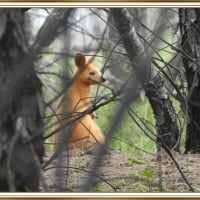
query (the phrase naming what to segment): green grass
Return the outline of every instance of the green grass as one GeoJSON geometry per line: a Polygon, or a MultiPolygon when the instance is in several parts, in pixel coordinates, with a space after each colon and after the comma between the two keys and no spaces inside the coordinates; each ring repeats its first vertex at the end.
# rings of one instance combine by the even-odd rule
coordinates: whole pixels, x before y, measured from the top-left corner
{"type": "MultiPolygon", "coordinates": [[[[130,144],[132,144],[143,150],[150,152],[154,152],[155,148],[154,142],[150,140],[147,136],[144,135],[144,132],[145,131],[148,131],[148,134],[152,135],[143,124],[140,123],[143,129],[145,130],[143,131],[133,120],[128,114],[127,111],[122,121],[122,122],[117,125],[117,130],[114,136],[116,138],[118,138],[123,141],[121,141],[114,139],[113,140],[111,146],[115,148],[120,149],[124,151],[130,152],[139,151],[135,147],[130,144]]],[[[117,109],[117,104],[113,102],[101,108],[97,111],[98,117],[99,117],[97,121],[98,124],[101,128],[105,134],[114,116],[117,109]]],[[[154,124],[154,119],[152,111],[148,101],[139,100],[132,105],[132,110],[138,114],[142,119],[147,119],[150,123],[154,124]]],[[[144,122],[146,123],[148,127],[147,121],[144,122]]]]}

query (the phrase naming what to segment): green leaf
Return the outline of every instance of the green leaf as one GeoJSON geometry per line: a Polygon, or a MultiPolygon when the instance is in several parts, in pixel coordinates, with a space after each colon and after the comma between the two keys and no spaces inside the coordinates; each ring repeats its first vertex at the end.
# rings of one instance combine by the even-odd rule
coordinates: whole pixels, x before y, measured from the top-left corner
{"type": "Polygon", "coordinates": [[[145,170],[142,171],[142,176],[149,178],[152,178],[154,175],[151,171],[145,170]]]}
{"type": "Polygon", "coordinates": [[[144,161],[140,159],[134,158],[128,158],[128,163],[131,164],[144,164],[144,161]]]}

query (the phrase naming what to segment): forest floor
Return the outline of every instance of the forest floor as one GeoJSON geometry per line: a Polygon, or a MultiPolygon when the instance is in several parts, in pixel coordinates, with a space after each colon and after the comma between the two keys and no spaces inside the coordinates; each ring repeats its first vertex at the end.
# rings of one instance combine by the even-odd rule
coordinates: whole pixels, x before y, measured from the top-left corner
{"type": "MultiPolygon", "coordinates": [[[[134,154],[122,152],[117,150],[110,150],[108,154],[104,157],[104,161],[95,179],[95,186],[92,190],[92,192],[146,192],[191,192],[191,191],[178,170],[176,166],[166,153],[163,153],[159,155],[152,155],[141,153],[134,154]]],[[[64,183],[68,188],[64,191],[75,192],[80,192],[82,183],[84,182],[96,156],[90,151],[70,151],[69,154],[65,153],[62,157],[62,160],[56,161],[45,169],[45,178],[46,190],[51,191],[56,191],[57,183],[60,184],[64,183]]],[[[200,154],[181,154],[173,152],[173,155],[189,183],[196,192],[200,192],[200,154]]],[[[47,160],[52,156],[52,152],[48,152],[45,159],[47,160]]]]}

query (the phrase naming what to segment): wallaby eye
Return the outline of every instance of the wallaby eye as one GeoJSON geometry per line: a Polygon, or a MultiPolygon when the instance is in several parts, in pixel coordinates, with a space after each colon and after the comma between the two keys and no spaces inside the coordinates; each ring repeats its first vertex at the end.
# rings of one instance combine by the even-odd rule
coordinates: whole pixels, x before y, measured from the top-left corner
{"type": "Polygon", "coordinates": [[[95,72],[89,72],[89,74],[93,76],[94,74],[95,76],[95,72]]]}

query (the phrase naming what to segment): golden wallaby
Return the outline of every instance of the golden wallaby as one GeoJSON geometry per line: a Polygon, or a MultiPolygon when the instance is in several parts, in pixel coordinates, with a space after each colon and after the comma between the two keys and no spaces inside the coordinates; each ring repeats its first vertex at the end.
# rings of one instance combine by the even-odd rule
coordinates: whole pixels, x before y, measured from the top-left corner
{"type": "MultiPolygon", "coordinates": [[[[91,96],[90,92],[91,86],[103,83],[106,80],[102,76],[101,72],[99,71],[97,67],[92,64],[91,60],[87,61],[86,60],[85,56],[78,52],[75,56],[75,63],[77,67],[77,70],[72,83],[65,94],[63,100],[59,105],[56,111],[59,119],[63,118],[59,116],[65,113],[71,113],[71,117],[70,120],[77,116],[91,107],[91,96]]],[[[93,113],[87,114],[78,119],[72,126],[72,133],[71,137],[69,141],[68,149],[76,149],[83,148],[87,146],[88,142],[95,143],[104,143],[104,136],[95,121],[96,116],[94,112],[93,113]]],[[[61,141],[60,133],[55,135],[55,140],[56,144],[54,150],[56,147],[61,141]]],[[[59,126],[59,121],[58,124],[59,126]]]]}

